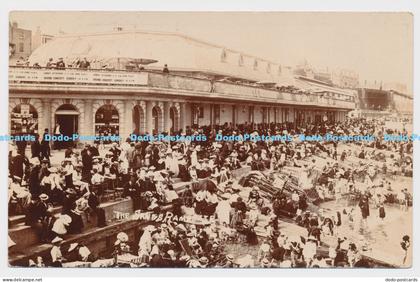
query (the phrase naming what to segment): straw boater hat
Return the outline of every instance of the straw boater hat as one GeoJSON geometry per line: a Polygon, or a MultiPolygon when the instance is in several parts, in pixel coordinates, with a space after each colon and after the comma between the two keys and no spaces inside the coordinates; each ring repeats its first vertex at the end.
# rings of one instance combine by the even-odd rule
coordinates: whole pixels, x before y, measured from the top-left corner
{"type": "Polygon", "coordinates": [[[63,240],[63,239],[57,236],[58,237],[56,237],[50,242],[53,244],[60,244],[63,240]]]}
{"type": "Polygon", "coordinates": [[[32,158],[31,157],[30,163],[34,165],[39,165],[40,163],[39,159],[36,157],[32,158]]]}
{"type": "Polygon", "coordinates": [[[261,266],[266,267],[270,265],[270,263],[268,259],[266,258],[265,257],[262,261],[262,262],[261,266]]]}
{"type": "Polygon", "coordinates": [[[128,239],[128,235],[124,232],[121,232],[117,234],[117,239],[121,242],[127,242],[129,238],[128,239]]]}
{"type": "Polygon", "coordinates": [[[115,246],[121,244],[119,243],[124,243],[128,242],[128,236],[125,232],[121,232],[117,234],[117,239],[114,243],[115,246]]]}
{"type": "Polygon", "coordinates": [[[182,232],[187,232],[187,231],[186,227],[182,224],[178,224],[176,227],[176,229],[182,232]]]}
{"type": "MultiPolygon", "coordinates": [[[[20,181],[23,179],[21,177],[14,175],[13,178],[15,181],[20,181]]],[[[403,191],[403,190],[402,189],[402,191],[403,191]]]]}
{"type": "Polygon", "coordinates": [[[228,254],[227,256],[226,254],[226,259],[231,262],[234,260],[234,256],[232,254],[228,254]]]}
{"type": "Polygon", "coordinates": [[[69,188],[64,191],[68,194],[76,195],[78,193],[74,190],[76,189],[70,188],[69,188]]]}
{"type": "Polygon", "coordinates": [[[55,167],[50,167],[52,168],[48,168],[48,171],[52,173],[57,173],[58,171],[59,170],[55,167]]]}
{"type": "Polygon", "coordinates": [[[206,257],[204,256],[200,258],[199,261],[202,266],[207,266],[208,262],[209,264],[209,259],[206,257]]]}
{"type": "Polygon", "coordinates": [[[77,243],[72,243],[69,248],[68,251],[69,252],[73,251],[79,244],[77,243]]]}
{"type": "Polygon", "coordinates": [[[45,201],[49,199],[49,196],[48,195],[43,193],[44,194],[40,194],[39,197],[40,200],[44,200],[45,201]]]}
{"type": "Polygon", "coordinates": [[[191,257],[188,255],[184,255],[180,257],[180,260],[183,261],[189,261],[191,257]]]}

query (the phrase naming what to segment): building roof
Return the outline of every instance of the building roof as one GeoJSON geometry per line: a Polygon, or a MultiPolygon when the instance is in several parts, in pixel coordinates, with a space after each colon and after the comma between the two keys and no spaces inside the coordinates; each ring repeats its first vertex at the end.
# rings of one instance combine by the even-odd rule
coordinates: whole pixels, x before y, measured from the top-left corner
{"type": "Polygon", "coordinates": [[[275,82],[281,84],[290,84],[291,79],[290,68],[283,67],[278,63],[255,56],[247,54],[181,34],[176,33],[141,31],[118,31],[116,32],[60,36],[41,46],[34,51],[30,58],[30,64],[37,63],[45,65],[49,58],[57,59],[62,56],[67,64],[84,57],[93,62],[100,62],[105,64],[119,59],[124,60],[128,58],[157,60],[158,62],[148,65],[145,69],[162,69],[163,65],[167,64],[170,70],[179,71],[209,73],[255,81],[275,82]]]}
{"type": "Polygon", "coordinates": [[[325,83],[325,82],[300,76],[295,79],[295,86],[301,89],[304,89],[308,91],[315,92],[313,93],[329,92],[341,95],[350,96],[354,96],[357,92],[356,90],[336,87],[331,84],[325,83]]]}

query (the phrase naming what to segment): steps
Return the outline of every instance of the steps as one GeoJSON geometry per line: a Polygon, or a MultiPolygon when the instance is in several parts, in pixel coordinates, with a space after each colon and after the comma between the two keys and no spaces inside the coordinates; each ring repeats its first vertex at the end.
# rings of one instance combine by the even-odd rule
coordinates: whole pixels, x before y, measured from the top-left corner
{"type": "MultiPolygon", "coordinates": [[[[17,244],[12,248],[15,250],[23,250],[26,248],[40,243],[39,241],[39,237],[37,234],[35,229],[30,226],[26,226],[24,222],[24,215],[21,219],[22,216],[16,216],[13,220],[9,228],[9,237],[17,244]]],[[[103,203],[99,206],[104,209],[105,213],[105,218],[108,223],[112,221],[115,217],[115,212],[126,213],[133,214],[133,204],[131,199],[122,199],[122,200],[111,202],[103,203]]],[[[86,222],[86,218],[83,214],[82,217],[85,225],[84,230],[95,227],[97,224],[95,215],[90,217],[90,223],[86,222]]],[[[54,212],[54,216],[58,216],[61,212],[62,208],[60,207],[56,207],[54,212]]]]}
{"type": "MultiPolygon", "coordinates": [[[[15,215],[13,216],[9,216],[8,221],[9,219],[9,226],[12,226],[20,224],[25,222],[25,215],[15,215]]],[[[62,207],[60,206],[56,207],[53,207],[52,212],[54,214],[56,214],[61,213],[62,209],[62,207]]]]}
{"type": "MultiPolygon", "coordinates": [[[[17,244],[9,250],[10,256],[18,259],[18,257],[31,257],[36,253],[42,252],[51,248],[51,244],[40,244],[39,237],[34,228],[25,225],[25,216],[23,215],[9,216],[9,228],[8,233],[10,238],[17,244]]],[[[128,198],[103,203],[99,206],[105,210],[105,218],[108,225],[114,225],[121,221],[116,220],[116,213],[127,214],[132,214],[134,213],[132,200],[128,198]]],[[[96,228],[96,218],[93,216],[90,217],[90,223],[86,222],[86,218],[83,214],[82,216],[85,226],[82,234],[72,235],[65,235],[63,239],[66,241],[70,240],[73,241],[80,237],[86,239],[89,233],[92,236],[99,236],[103,228],[96,228]]],[[[174,178],[173,181],[174,190],[180,195],[192,182],[184,182],[179,178],[174,178]]],[[[232,172],[237,178],[250,170],[250,167],[243,167],[232,172]]],[[[58,216],[62,212],[62,207],[54,207],[53,212],[54,216],[58,216]]],[[[172,206],[170,204],[165,206],[161,207],[162,211],[166,211],[171,210],[172,206]]],[[[104,246],[98,246],[100,249],[104,246]]]]}

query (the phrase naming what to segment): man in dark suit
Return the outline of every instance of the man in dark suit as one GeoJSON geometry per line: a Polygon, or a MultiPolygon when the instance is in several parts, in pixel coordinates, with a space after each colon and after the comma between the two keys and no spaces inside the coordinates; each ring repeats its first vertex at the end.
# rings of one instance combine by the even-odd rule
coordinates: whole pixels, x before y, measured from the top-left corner
{"type": "Polygon", "coordinates": [[[30,169],[29,177],[28,182],[29,190],[33,198],[36,197],[38,197],[41,193],[40,183],[41,179],[40,178],[40,174],[41,168],[40,163],[36,162],[37,163],[33,163],[30,169]]]}
{"type": "Polygon", "coordinates": [[[56,69],[65,69],[65,64],[63,60],[64,59],[60,57],[57,62],[56,65],[56,69]]]}
{"type": "Polygon", "coordinates": [[[17,155],[12,158],[11,163],[10,172],[12,176],[16,176],[20,178],[21,179],[23,179],[25,172],[29,167],[29,161],[23,154],[19,153],[17,155]]]}
{"type": "Polygon", "coordinates": [[[40,156],[41,160],[45,159],[49,161],[50,153],[50,146],[49,141],[45,141],[47,140],[47,137],[46,137],[49,133],[49,132],[48,128],[45,128],[42,140],[40,144],[40,156]]]}
{"type": "Polygon", "coordinates": [[[91,175],[92,177],[91,171],[93,167],[93,160],[91,152],[87,146],[81,153],[82,157],[82,162],[83,166],[82,171],[82,181],[89,183],[91,182],[91,175]]]}
{"type": "Polygon", "coordinates": [[[34,136],[35,140],[31,145],[31,152],[32,158],[38,158],[40,162],[41,160],[41,147],[40,138],[38,134],[35,134],[34,136]]]}
{"type": "Polygon", "coordinates": [[[45,242],[48,241],[48,228],[50,224],[51,214],[51,207],[47,202],[49,198],[47,194],[41,194],[38,198],[34,198],[28,206],[25,219],[25,225],[28,225],[36,229],[41,241],[45,242]]]}
{"type": "Polygon", "coordinates": [[[27,141],[25,140],[19,140],[21,141],[16,141],[17,152],[22,155],[25,156],[25,152],[27,144],[27,141]]]}

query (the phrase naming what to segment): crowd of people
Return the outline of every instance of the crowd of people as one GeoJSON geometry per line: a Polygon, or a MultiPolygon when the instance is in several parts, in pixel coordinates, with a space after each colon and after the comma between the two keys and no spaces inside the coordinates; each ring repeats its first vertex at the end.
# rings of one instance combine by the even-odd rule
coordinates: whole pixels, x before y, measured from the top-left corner
{"type": "MultiPolygon", "coordinates": [[[[55,61],[54,58],[49,58],[45,65],[42,65],[38,62],[33,63],[31,67],[38,69],[42,68],[51,69],[55,69],[62,70],[68,68],[73,68],[86,70],[91,68],[95,69],[112,70],[117,69],[111,64],[106,63],[96,60],[90,61],[85,57],[81,58],[77,58],[66,63],[62,57],[60,57],[55,61]]],[[[125,63],[125,70],[130,71],[141,71],[145,70],[144,65],[132,62],[125,63]]],[[[21,57],[16,62],[15,66],[26,67],[30,66],[29,58],[23,59],[25,58],[21,57]]],[[[162,69],[162,73],[168,74],[169,72],[168,64],[164,64],[162,69]]]]}
{"type": "MultiPolygon", "coordinates": [[[[365,240],[354,241],[342,231],[343,224],[352,225],[358,209],[362,217],[361,228],[366,227],[371,205],[378,209],[378,218],[385,219],[387,205],[396,204],[406,211],[413,202],[406,187],[392,187],[391,180],[399,175],[412,176],[412,142],[385,142],[380,139],[370,142],[361,141],[343,145],[337,142],[314,141],[288,142],[281,141],[253,142],[249,141],[215,142],[215,134],[232,135],[254,134],[265,135],[314,135],[331,133],[336,135],[369,134],[379,137],[385,133],[405,133],[384,129],[380,122],[361,119],[348,119],[344,122],[297,125],[293,123],[224,125],[219,127],[189,128],[183,135],[203,134],[209,137],[205,142],[132,142],[128,139],[101,149],[100,144],[85,144],[81,150],[71,147],[66,149],[61,164],[51,165],[49,145],[44,143],[41,136],[37,142],[44,145],[43,150],[32,150],[29,156],[24,145],[17,144],[12,147],[9,157],[9,209],[11,214],[26,214],[25,223],[36,229],[41,242],[52,243],[51,258],[33,258],[29,265],[34,266],[46,265],[64,266],[76,261],[98,266],[204,267],[367,267],[373,265],[361,254],[370,248],[365,240]],[[134,211],[160,213],[168,206],[174,215],[200,218],[202,223],[168,222],[146,226],[136,238],[130,238],[124,233],[118,234],[112,254],[105,258],[93,253],[81,243],[64,249],[66,236],[83,233],[90,218],[95,217],[97,226],[102,227],[108,224],[101,202],[117,198],[132,198],[134,211]],[[245,167],[262,173],[260,181],[245,184],[234,176],[234,171],[245,167]],[[348,202],[344,209],[331,211],[309,208],[325,201],[340,201],[343,197],[348,202]],[[292,234],[278,226],[285,217],[307,230],[304,235],[292,234]],[[258,250],[256,257],[230,252],[230,245],[246,244],[258,250]],[[179,182],[189,183],[178,189],[179,182]],[[63,207],[57,215],[55,207],[63,207]]],[[[401,245],[409,249],[409,238],[401,245]]]]}

